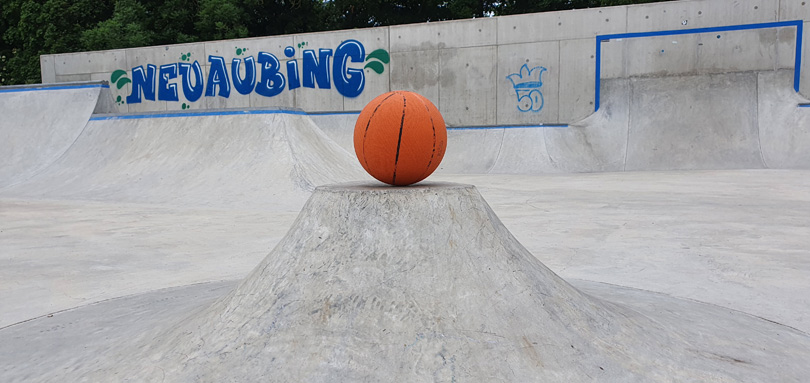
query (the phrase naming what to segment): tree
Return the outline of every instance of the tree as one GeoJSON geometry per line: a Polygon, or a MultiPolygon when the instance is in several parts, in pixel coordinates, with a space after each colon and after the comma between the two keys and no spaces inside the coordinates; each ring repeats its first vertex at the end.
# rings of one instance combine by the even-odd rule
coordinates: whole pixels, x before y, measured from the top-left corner
{"type": "Polygon", "coordinates": [[[4,83],[35,83],[40,81],[39,68],[39,58],[40,54],[80,51],[84,48],[80,41],[80,32],[95,24],[107,10],[106,3],[93,0],[7,0],[3,2],[2,15],[6,28],[2,37],[5,44],[11,47],[3,75],[4,83]]]}
{"type": "Polygon", "coordinates": [[[195,25],[199,38],[203,40],[215,40],[241,38],[249,36],[247,27],[248,19],[248,15],[245,11],[241,2],[237,0],[200,0],[200,7],[195,25]]]}
{"type": "Polygon", "coordinates": [[[98,22],[94,28],[81,31],[81,41],[84,48],[90,50],[101,50],[134,47],[151,45],[154,41],[155,34],[147,23],[148,15],[146,7],[136,0],[120,0],[115,3],[114,11],[111,18],[98,22]]]}

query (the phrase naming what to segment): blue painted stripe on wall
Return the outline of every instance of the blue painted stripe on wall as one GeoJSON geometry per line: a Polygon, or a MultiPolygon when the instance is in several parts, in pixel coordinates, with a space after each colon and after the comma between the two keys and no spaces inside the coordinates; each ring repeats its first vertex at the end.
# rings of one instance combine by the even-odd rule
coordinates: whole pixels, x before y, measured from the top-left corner
{"type": "Polygon", "coordinates": [[[28,87],[20,88],[4,89],[0,88],[0,93],[21,92],[32,91],[55,90],[74,89],[97,88],[109,88],[109,85],[101,84],[87,84],[85,85],[76,85],[54,86],[48,86],[28,87]]]}
{"type": "Polygon", "coordinates": [[[307,115],[307,113],[302,111],[288,110],[228,110],[226,111],[206,111],[188,112],[166,113],[143,114],[131,115],[106,115],[94,116],[90,118],[91,121],[112,120],[123,120],[139,119],[162,118],[185,117],[219,116],[240,115],[284,114],[299,115],[307,115]]]}
{"type": "Polygon", "coordinates": [[[647,37],[660,36],[688,34],[709,33],[744,30],[794,26],[801,26],[803,20],[793,20],[791,21],[774,22],[736,25],[714,27],[657,31],[601,35],[596,38],[603,40],[619,38],[628,38],[647,37]]]}
{"type": "Polygon", "coordinates": [[[569,124],[542,124],[538,125],[514,125],[492,126],[461,126],[447,127],[448,130],[481,130],[504,129],[527,129],[548,128],[559,129],[564,128],[568,128],[569,124]]]}
{"type": "Polygon", "coordinates": [[[794,89],[798,94],[799,90],[800,80],[801,58],[802,49],[803,31],[803,22],[798,19],[797,30],[796,49],[795,53],[794,74],[794,89]]]}
{"type": "Polygon", "coordinates": [[[792,20],[789,21],[748,24],[715,27],[658,31],[601,35],[596,36],[596,57],[595,100],[595,111],[599,111],[600,103],[601,58],[601,46],[602,42],[613,39],[624,39],[661,36],[722,32],[759,29],[783,27],[796,27],[797,31],[794,70],[794,90],[798,93],[800,81],[802,40],[803,30],[803,20],[792,20]]]}
{"type": "MultiPolygon", "coordinates": [[[[148,119],[155,118],[190,117],[240,115],[271,114],[312,115],[335,115],[358,114],[360,112],[339,112],[317,113],[308,113],[303,111],[275,109],[273,110],[233,110],[207,111],[157,113],[130,115],[104,115],[94,116],[89,119],[92,121],[115,120],[148,119]]],[[[514,125],[492,126],[448,126],[447,130],[477,130],[510,129],[563,128],[568,128],[568,124],[538,124],[534,125],[514,125]]]]}
{"type": "Polygon", "coordinates": [[[337,111],[339,112],[319,112],[307,113],[311,116],[320,116],[339,115],[359,115],[361,111],[345,111],[341,112],[337,111]]]}

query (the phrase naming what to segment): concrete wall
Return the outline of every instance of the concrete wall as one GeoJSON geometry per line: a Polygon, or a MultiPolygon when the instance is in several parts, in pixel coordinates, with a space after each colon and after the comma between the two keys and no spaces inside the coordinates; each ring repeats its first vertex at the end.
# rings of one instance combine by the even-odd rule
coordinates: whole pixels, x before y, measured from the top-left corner
{"type": "MultiPolygon", "coordinates": [[[[85,80],[108,80],[122,112],[279,106],[300,108],[309,111],[357,111],[378,94],[395,89],[415,90],[436,103],[450,126],[489,126],[573,123],[593,113],[596,100],[596,70],[599,65],[601,79],[738,72],[794,68],[797,26],[792,25],[767,28],[705,32],[705,28],[802,20],[805,58],[810,28],[810,4],[805,0],[708,0],[671,2],[375,28],[200,43],[41,56],[43,83],[85,80]],[[220,80],[223,85],[211,88],[213,94],[190,101],[183,89],[183,66],[190,68],[197,61],[205,87],[220,80]],[[255,84],[247,86],[245,96],[237,91],[231,70],[233,59],[240,60],[239,76],[244,79],[249,57],[258,62],[261,51],[278,59],[279,68],[254,62],[255,84]],[[155,74],[146,81],[156,88],[166,87],[167,94],[156,90],[153,102],[141,90],[132,93],[138,74],[132,70],[141,66],[147,75],[149,63],[155,66],[155,74]],[[345,40],[355,40],[364,48],[366,59],[334,61],[345,40]],[[360,69],[364,83],[356,96],[341,90],[337,81],[358,81],[360,69]],[[277,87],[276,94],[269,97],[254,89],[268,78],[286,80],[283,87],[271,82],[268,88],[277,87]],[[304,54],[320,59],[321,49],[331,50],[328,69],[320,66],[324,60],[305,60],[304,54]],[[324,70],[310,88],[303,81],[308,69],[324,70]],[[656,36],[657,31],[703,29],[702,33],[656,36]],[[215,69],[216,56],[224,60],[224,74],[215,69]],[[602,41],[597,52],[597,36],[623,35],[602,41]],[[294,88],[292,72],[298,73],[302,86],[294,88]],[[390,61],[370,53],[380,50],[388,54],[390,61]],[[221,96],[224,83],[230,85],[229,97],[221,96]],[[288,61],[295,60],[298,71],[288,71],[288,61]],[[172,94],[173,86],[178,100],[165,101],[172,94]],[[289,58],[284,51],[288,47],[295,51],[289,58]],[[127,73],[112,77],[118,69],[127,73]],[[138,103],[133,96],[143,95],[138,103]]],[[[810,58],[801,63],[801,94],[810,95],[810,58]]]]}

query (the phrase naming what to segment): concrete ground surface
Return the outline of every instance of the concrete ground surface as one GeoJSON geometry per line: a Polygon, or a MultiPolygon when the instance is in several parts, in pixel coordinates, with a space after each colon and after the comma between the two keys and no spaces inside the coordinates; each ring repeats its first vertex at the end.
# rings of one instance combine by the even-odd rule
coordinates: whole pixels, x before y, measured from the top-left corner
{"type": "MultiPolygon", "coordinates": [[[[370,182],[352,158],[305,116],[284,113],[241,116],[183,117],[161,120],[104,118],[87,122],[70,146],[49,145],[46,155],[24,157],[20,170],[0,185],[0,336],[0,360],[2,381],[52,381],[60,377],[51,370],[94,357],[118,334],[132,334],[115,326],[132,324],[131,330],[164,326],[188,310],[198,310],[225,293],[263,260],[290,229],[315,185],[358,180],[370,182]],[[248,121],[263,129],[216,129],[248,121]],[[78,344],[100,347],[84,355],[72,348],[78,344]]],[[[625,305],[666,327],[711,322],[718,327],[700,330],[710,334],[722,327],[735,327],[728,337],[769,340],[782,329],[797,357],[808,354],[810,322],[810,244],[810,169],[732,169],[616,172],[570,174],[436,174],[428,180],[473,184],[519,243],[553,272],[594,297],[625,305]]],[[[543,131],[543,135],[586,134],[567,143],[585,140],[590,127],[576,133],[543,131]]],[[[763,375],[741,375],[729,380],[769,381],[763,375]]],[[[747,359],[720,353],[714,357],[738,364],[747,359]]],[[[750,155],[728,167],[745,168],[750,155]]],[[[0,133],[9,134],[15,127],[0,124],[0,133]]],[[[753,167],[767,165],[769,154],[753,154],[766,159],[753,167]]],[[[594,164],[613,164],[593,156],[594,164]]],[[[804,121],[805,113],[788,119],[804,121]]]]}
{"type": "MultiPolygon", "coordinates": [[[[498,175],[443,175],[435,179],[475,184],[509,230],[534,255],[562,277],[597,281],[659,292],[736,309],[810,333],[810,291],[807,229],[810,225],[810,171],[792,170],[740,170],[736,171],[646,172],[532,176],[498,175]]],[[[215,208],[72,201],[3,199],[0,212],[2,263],[2,326],[97,301],[156,289],[210,281],[238,279],[252,269],[288,230],[298,213],[215,208]]]]}
{"type": "Polygon", "coordinates": [[[282,241],[234,290],[221,283],[195,285],[102,302],[13,326],[0,333],[4,340],[0,353],[9,363],[7,378],[22,381],[46,381],[59,378],[74,381],[243,381],[263,377],[291,381],[376,381],[388,376],[400,381],[438,380],[511,381],[546,379],[572,381],[770,381],[801,381],[807,372],[803,361],[810,356],[810,338],[806,333],[728,309],[643,291],[584,281],[573,282],[586,296],[552,273],[507,232],[474,188],[460,184],[431,184],[395,189],[384,186],[340,186],[317,190],[282,241]],[[436,226],[421,224],[427,216],[436,226]]]}

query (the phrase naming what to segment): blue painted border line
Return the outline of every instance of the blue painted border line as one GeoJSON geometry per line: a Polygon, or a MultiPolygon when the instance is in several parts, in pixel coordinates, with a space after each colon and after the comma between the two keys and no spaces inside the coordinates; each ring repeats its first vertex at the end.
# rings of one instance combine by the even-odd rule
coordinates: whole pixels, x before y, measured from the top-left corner
{"type": "Polygon", "coordinates": [[[320,116],[341,115],[358,115],[362,112],[358,111],[337,111],[333,112],[313,112],[307,113],[308,115],[313,116],[320,116]]]}
{"type": "Polygon", "coordinates": [[[20,92],[33,91],[55,90],[74,89],[99,88],[109,88],[109,85],[103,84],[89,84],[85,85],[76,85],[54,86],[47,86],[25,87],[6,89],[0,88],[0,93],[20,92]]]}
{"type": "Polygon", "coordinates": [[[128,120],[139,119],[162,118],[185,117],[219,116],[242,115],[255,115],[278,114],[303,115],[307,115],[307,113],[302,111],[274,109],[276,110],[238,110],[216,111],[179,112],[171,113],[138,114],[132,115],[103,115],[90,117],[90,121],[113,120],[128,120]]]}
{"type": "Polygon", "coordinates": [[[446,130],[481,130],[504,129],[530,129],[543,128],[556,129],[567,128],[570,126],[567,124],[540,124],[538,125],[513,125],[491,126],[456,126],[452,127],[448,126],[446,130]]]}
{"type": "Polygon", "coordinates": [[[794,69],[794,90],[799,93],[803,28],[803,20],[793,20],[789,21],[747,24],[715,27],[672,30],[629,33],[601,35],[596,35],[596,58],[595,99],[595,111],[599,110],[600,102],[601,60],[601,46],[602,42],[614,39],[626,39],[646,37],[664,36],[722,32],[759,29],[783,27],[789,27],[793,26],[797,28],[796,35],[796,43],[794,69]]]}
{"type": "Polygon", "coordinates": [[[801,108],[810,108],[810,104],[798,104],[798,107],[801,108]]]}

